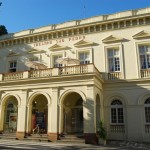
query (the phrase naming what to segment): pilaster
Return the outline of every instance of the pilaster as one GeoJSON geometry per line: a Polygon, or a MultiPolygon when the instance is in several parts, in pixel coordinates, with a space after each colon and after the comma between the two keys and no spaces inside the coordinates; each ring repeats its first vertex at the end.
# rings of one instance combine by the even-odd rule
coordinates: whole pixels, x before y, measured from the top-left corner
{"type": "Polygon", "coordinates": [[[97,144],[97,139],[95,131],[95,112],[94,108],[95,104],[94,106],[95,99],[94,86],[88,86],[87,89],[87,94],[86,98],[87,96],[86,102],[83,106],[84,112],[84,126],[85,142],[87,144],[97,144]]]}
{"type": "Polygon", "coordinates": [[[20,91],[21,103],[19,107],[18,105],[18,118],[17,129],[16,138],[19,139],[23,139],[25,135],[26,127],[26,112],[27,98],[27,90],[22,90],[24,91],[20,91]]]}
{"type": "Polygon", "coordinates": [[[49,112],[48,111],[50,118],[48,121],[48,137],[49,141],[56,141],[58,138],[58,133],[59,129],[58,120],[59,116],[58,109],[58,88],[52,88],[52,101],[51,106],[47,106],[50,108],[48,108],[49,112]],[[51,114],[50,112],[51,109],[51,114]]]}

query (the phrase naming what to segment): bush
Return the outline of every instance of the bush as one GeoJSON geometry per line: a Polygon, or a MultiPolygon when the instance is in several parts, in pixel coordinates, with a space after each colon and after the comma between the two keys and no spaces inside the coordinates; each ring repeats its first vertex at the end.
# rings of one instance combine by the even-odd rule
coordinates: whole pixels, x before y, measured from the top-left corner
{"type": "Polygon", "coordinates": [[[103,123],[104,122],[100,120],[98,123],[97,128],[97,134],[99,137],[100,138],[104,140],[106,140],[107,136],[107,133],[103,123]]]}

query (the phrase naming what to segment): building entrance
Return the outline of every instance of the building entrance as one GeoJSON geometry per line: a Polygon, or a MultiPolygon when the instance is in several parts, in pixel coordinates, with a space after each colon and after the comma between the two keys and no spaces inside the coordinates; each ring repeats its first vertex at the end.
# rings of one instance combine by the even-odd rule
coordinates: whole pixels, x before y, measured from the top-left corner
{"type": "Polygon", "coordinates": [[[10,98],[6,101],[4,115],[5,113],[4,120],[4,128],[3,128],[5,133],[15,133],[17,130],[17,126],[18,110],[18,103],[15,97],[12,97],[10,98]]]}
{"type": "Polygon", "coordinates": [[[66,98],[64,102],[64,107],[63,111],[64,109],[63,125],[64,133],[72,133],[70,134],[77,133],[83,133],[83,101],[80,95],[76,93],[73,93],[69,94],[66,98]]]}
{"type": "Polygon", "coordinates": [[[32,105],[32,109],[31,130],[32,130],[31,133],[36,134],[38,133],[41,134],[47,133],[47,121],[48,115],[47,100],[45,96],[43,95],[39,95],[33,100],[32,105]]]}

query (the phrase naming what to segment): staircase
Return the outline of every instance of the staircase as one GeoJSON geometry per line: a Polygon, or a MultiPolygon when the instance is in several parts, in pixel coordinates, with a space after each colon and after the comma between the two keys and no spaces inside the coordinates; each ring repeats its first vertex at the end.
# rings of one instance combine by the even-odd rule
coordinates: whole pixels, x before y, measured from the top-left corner
{"type": "Polygon", "coordinates": [[[16,133],[1,133],[0,135],[0,139],[14,140],[16,140],[16,133]]]}
{"type": "Polygon", "coordinates": [[[84,136],[83,134],[64,134],[60,136],[60,139],[56,142],[59,143],[75,143],[73,144],[77,143],[81,143],[79,144],[83,143],[84,145],[85,141],[84,136]]]}
{"type": "Polygon", "coordinates": [[[49,142],[48,139],[48,138],[47,134],[31,134],[31,135],[24,138],[24,140],[36,141],[45,142],[49,142]]]}

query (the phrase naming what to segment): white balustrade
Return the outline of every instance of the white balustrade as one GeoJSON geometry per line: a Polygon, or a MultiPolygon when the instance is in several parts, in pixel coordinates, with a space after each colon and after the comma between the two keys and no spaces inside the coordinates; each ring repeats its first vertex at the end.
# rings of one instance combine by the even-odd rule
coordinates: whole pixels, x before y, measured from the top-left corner
{"type": "Polygon", "coordinates": [[[125,133],[125,126],[123,125],[111,125],[110,128],[110,132],[115,133],[125,133]]]}
{"type": "Polygon", "coordinates": [[[41,70],[31,70],[30,73],[29,77],[32,78],[45,77],[53,76],[52,75],[52,69],[43,69],[41,70]]]}
{"type": "Polygon", "coordinates": [[[3,76],[3,80],[13,80],[22,79],[23,77],[23,72],[15,72],[11,73],[4,73],[3,76]]]}
{"type": "Polygon", "coordinates": [[[150,69],[145,69],[147,70],[141,70],[141,78],[149,78],[150,76],[150,69]]]}
{"type": "Polygon", "coordinates": [[[21,72],[17,72],[9,73],[0,74],[0,81],[5,80],[5,81],[8,80],[26,79],[29,78],[36,78],[56,76],[63,75],[71,75],[87,73],[93,73],[101,77],[102,77],[100,73],[96,67],[92,64],[88,64],[84,65],[81,65],[69,66],[58,68],[52,68],[37,70],[33,70],[21,72]]]}
{"type": "Polygon", "coordinates": [[[69,74],[67,75],[72,74],[76,74],[87,73],[88,71],[88,67],[87,66],[89,65],[76,65],[74,66],[70,66],[62,67],[61,70],[61,75],[66,75],[69,74]]]}
{"type": "Polygon", "coordinates": [[[112,80],[121,79],[121,73],[119,72],[110,72],[112,73],[108,73],[108,80],[112,80]]]}

